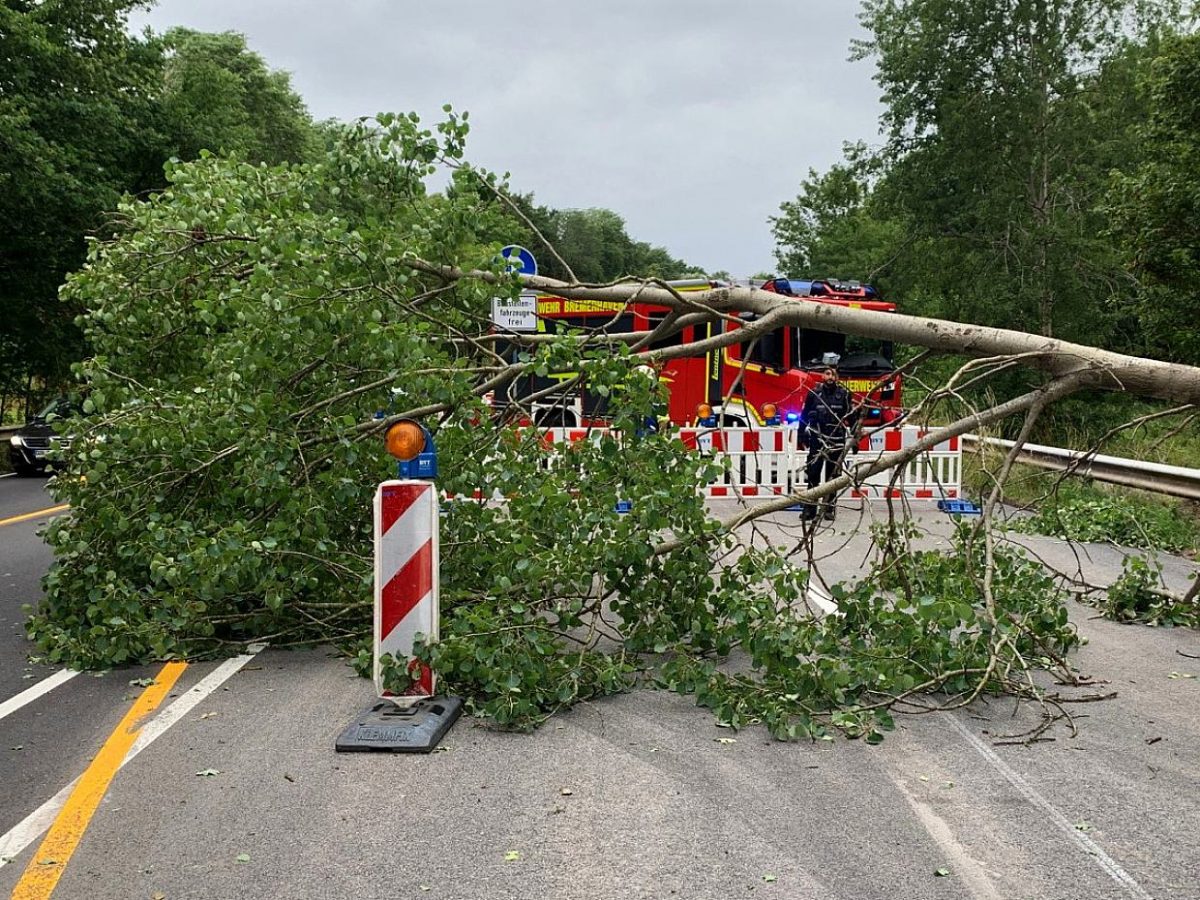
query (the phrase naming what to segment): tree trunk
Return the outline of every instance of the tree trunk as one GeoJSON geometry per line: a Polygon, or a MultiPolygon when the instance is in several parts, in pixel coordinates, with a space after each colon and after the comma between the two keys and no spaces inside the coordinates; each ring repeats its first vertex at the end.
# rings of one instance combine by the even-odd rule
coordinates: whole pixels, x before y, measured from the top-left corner
{"type": "MultiPolygon", "coordinates": [[[[1179,404],[1200,404],[1200,368],[1131,356],[1084,345],[1017,331],[798,300],[769,292],[742,287],[720,288],[683,298],[669,289],[632,283],[599,288],[577,286],[536,277],[524,279],[528,287],[571,299],[630,301],[634,298],[688,312],[709,308],[718,313],[749,311],[762,319],[771,314],[770,327],[792,325],[898,342],[969,357],[1020,357],[1023,364],[1055,376],[1086,370],[1088,386],[1170,401],[1179,404]]],[[[652,352],[652,358],[664,359],[685,356],[745,340],[750,332],[740,329],[740,333],[720,334],[705,341],[652,352]]]]}

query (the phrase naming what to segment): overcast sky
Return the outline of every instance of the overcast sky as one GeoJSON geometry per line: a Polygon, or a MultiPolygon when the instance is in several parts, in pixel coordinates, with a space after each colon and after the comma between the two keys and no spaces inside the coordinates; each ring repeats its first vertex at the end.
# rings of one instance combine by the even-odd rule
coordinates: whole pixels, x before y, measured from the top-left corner
{"type": "Polygon", "coordinates": [[[745,276],[774,267],[768,217],[793,195],[810,167],[824,169],[839,158],[843,140],[877,141],[878,94],[870,62],[848,63],[849,41],[860,34],[855,0],[603,0],[529,0],[514,2],[374,0],[161,0],[155,8],[131,18],[131,26],[162,31],[177,24],[205,31],[238,30],[270,66],[287,70],[315,118],[351,119],[381,111],[416,111],[432,125],[445,102],[472,114],[468,156],[480,166],[511,173],[514,189],[534,192],[539,203],[558,208],[603,206],[621,213],[633,238],[660,245],[696,266],[745,276]]]}

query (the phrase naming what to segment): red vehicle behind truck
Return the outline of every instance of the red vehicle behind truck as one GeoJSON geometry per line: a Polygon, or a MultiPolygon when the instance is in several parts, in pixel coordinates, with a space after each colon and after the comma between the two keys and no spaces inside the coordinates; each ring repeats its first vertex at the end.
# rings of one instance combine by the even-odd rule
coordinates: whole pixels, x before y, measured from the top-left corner
{"type": "MultiPolygon", "coordinates": [[[[806,396],[831,360],[839,366],[839,378],[861,406],[861,421],[868,425],[886,424],[900,415],[902,376],[895,370],[892,343],[791,326],[777,329],[750,342],[730,344],[721,350],[665,361],[658,374],[669,390],[668,420],[675,425],[688,425],[710,416],[729,428],[761,425],[770,420],[799,422],[806,396]]],[[[655,329],[671,310],[651,303],[574,300],[542,295],[537,297],[537,330],[547,332],[584,329],[616,334],[655,329]]],[[[536,425],[573,427],[604,423],[606,400],[577,388],[554,392],[554,385],[566,380],[528,376],[512,392],[517,399],[546,391],[532,406],[536,425]]],[[[895,305],[881,300],[870,286],[819,281],[800,281],[778,278],[755,286],[801,303],[824,303],[882,311],[895,311],[895,305]]],[[[687,328],[644,349],[653,350],[709,338],[713,327],[736,330],[741,324],[727,321],[721,327],[710,324],[687,328]]],[[[721,285],[703,280],[670,282],[677,291],[704,291],[721,285]]],[[[742,321],[753,321],[753,314],[741,314],[742,321]]]]}

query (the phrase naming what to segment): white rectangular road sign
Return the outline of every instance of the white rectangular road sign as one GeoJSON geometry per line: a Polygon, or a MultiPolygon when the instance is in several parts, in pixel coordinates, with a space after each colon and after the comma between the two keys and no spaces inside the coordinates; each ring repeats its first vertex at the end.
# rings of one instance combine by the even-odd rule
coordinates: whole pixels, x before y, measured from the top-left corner
{"type": "Polygon", "coordinates": [[[498,327],[505,330],[521,332],[533,332],[537,330],[537,299],[535,294],[522,294],[518,300],[514,301],[498,298],[494,298],[492,302],[492,322],[498,327]]]}

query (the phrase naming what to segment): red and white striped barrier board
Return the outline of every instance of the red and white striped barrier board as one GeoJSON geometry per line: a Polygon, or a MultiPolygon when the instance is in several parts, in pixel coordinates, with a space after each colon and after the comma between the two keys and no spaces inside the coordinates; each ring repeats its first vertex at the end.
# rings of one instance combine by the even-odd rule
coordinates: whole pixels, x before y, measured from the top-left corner
{"type": "MultiPolygon", "coordinates": [[[[874,431],[863,435],[859,442],[860,451],[869,452],[888,452],[911,448],[931,433],[931,430],[912,426],[905,426],[901,428],[890,428],[874,431]]],[[[930,448],[929,452],[937,453],[950,452],[960,452],[959,437],[952,437],[930,448]]]]}
{"type": "Polygon", "coordinates": [[[789,492],[789,475],[791,468],[792,447],[796,440],[794,428],[737,429],[721,428],[716,429],[684,428],[676,434],[686,447],[713,455],[723,455],[728,463],[719,481],[705,487],[705,495],[711,497],[748,497],[782,495],[789,492]]]}
{"type": "MultiPolygon", "coordinates": [[[[937,444],[910,460],[899,473],[888,471],[871,476],[849,490],[849,496],[856,498],[879,499],[889,498],[932,499],[958,498],[961,487],[961,444],[957,436],[937,444]]],[[[860,439],[858,460],[868,460],[886,453],[911,448],[930,434],[932,430],[911,426],[885,429],[866,434],[860,439]]]]}
{"type": "Polygon", "coordinates": [[[438,604],[439,600],[438,491],[431,481],[399,480],[379,484],[374,503],[375,554],[374,641],[374,680],[377,693],[400,705],[407,705],[434,694],[434,674],[428,667],[412,658],[414,639],[419,632],[432,642],[438,638],[438,604]],[[380,657],[389,653],[398,660],[410,659],[408,668],[415,680],[401,696],[385,691],[382,683],[380,657]]]}

